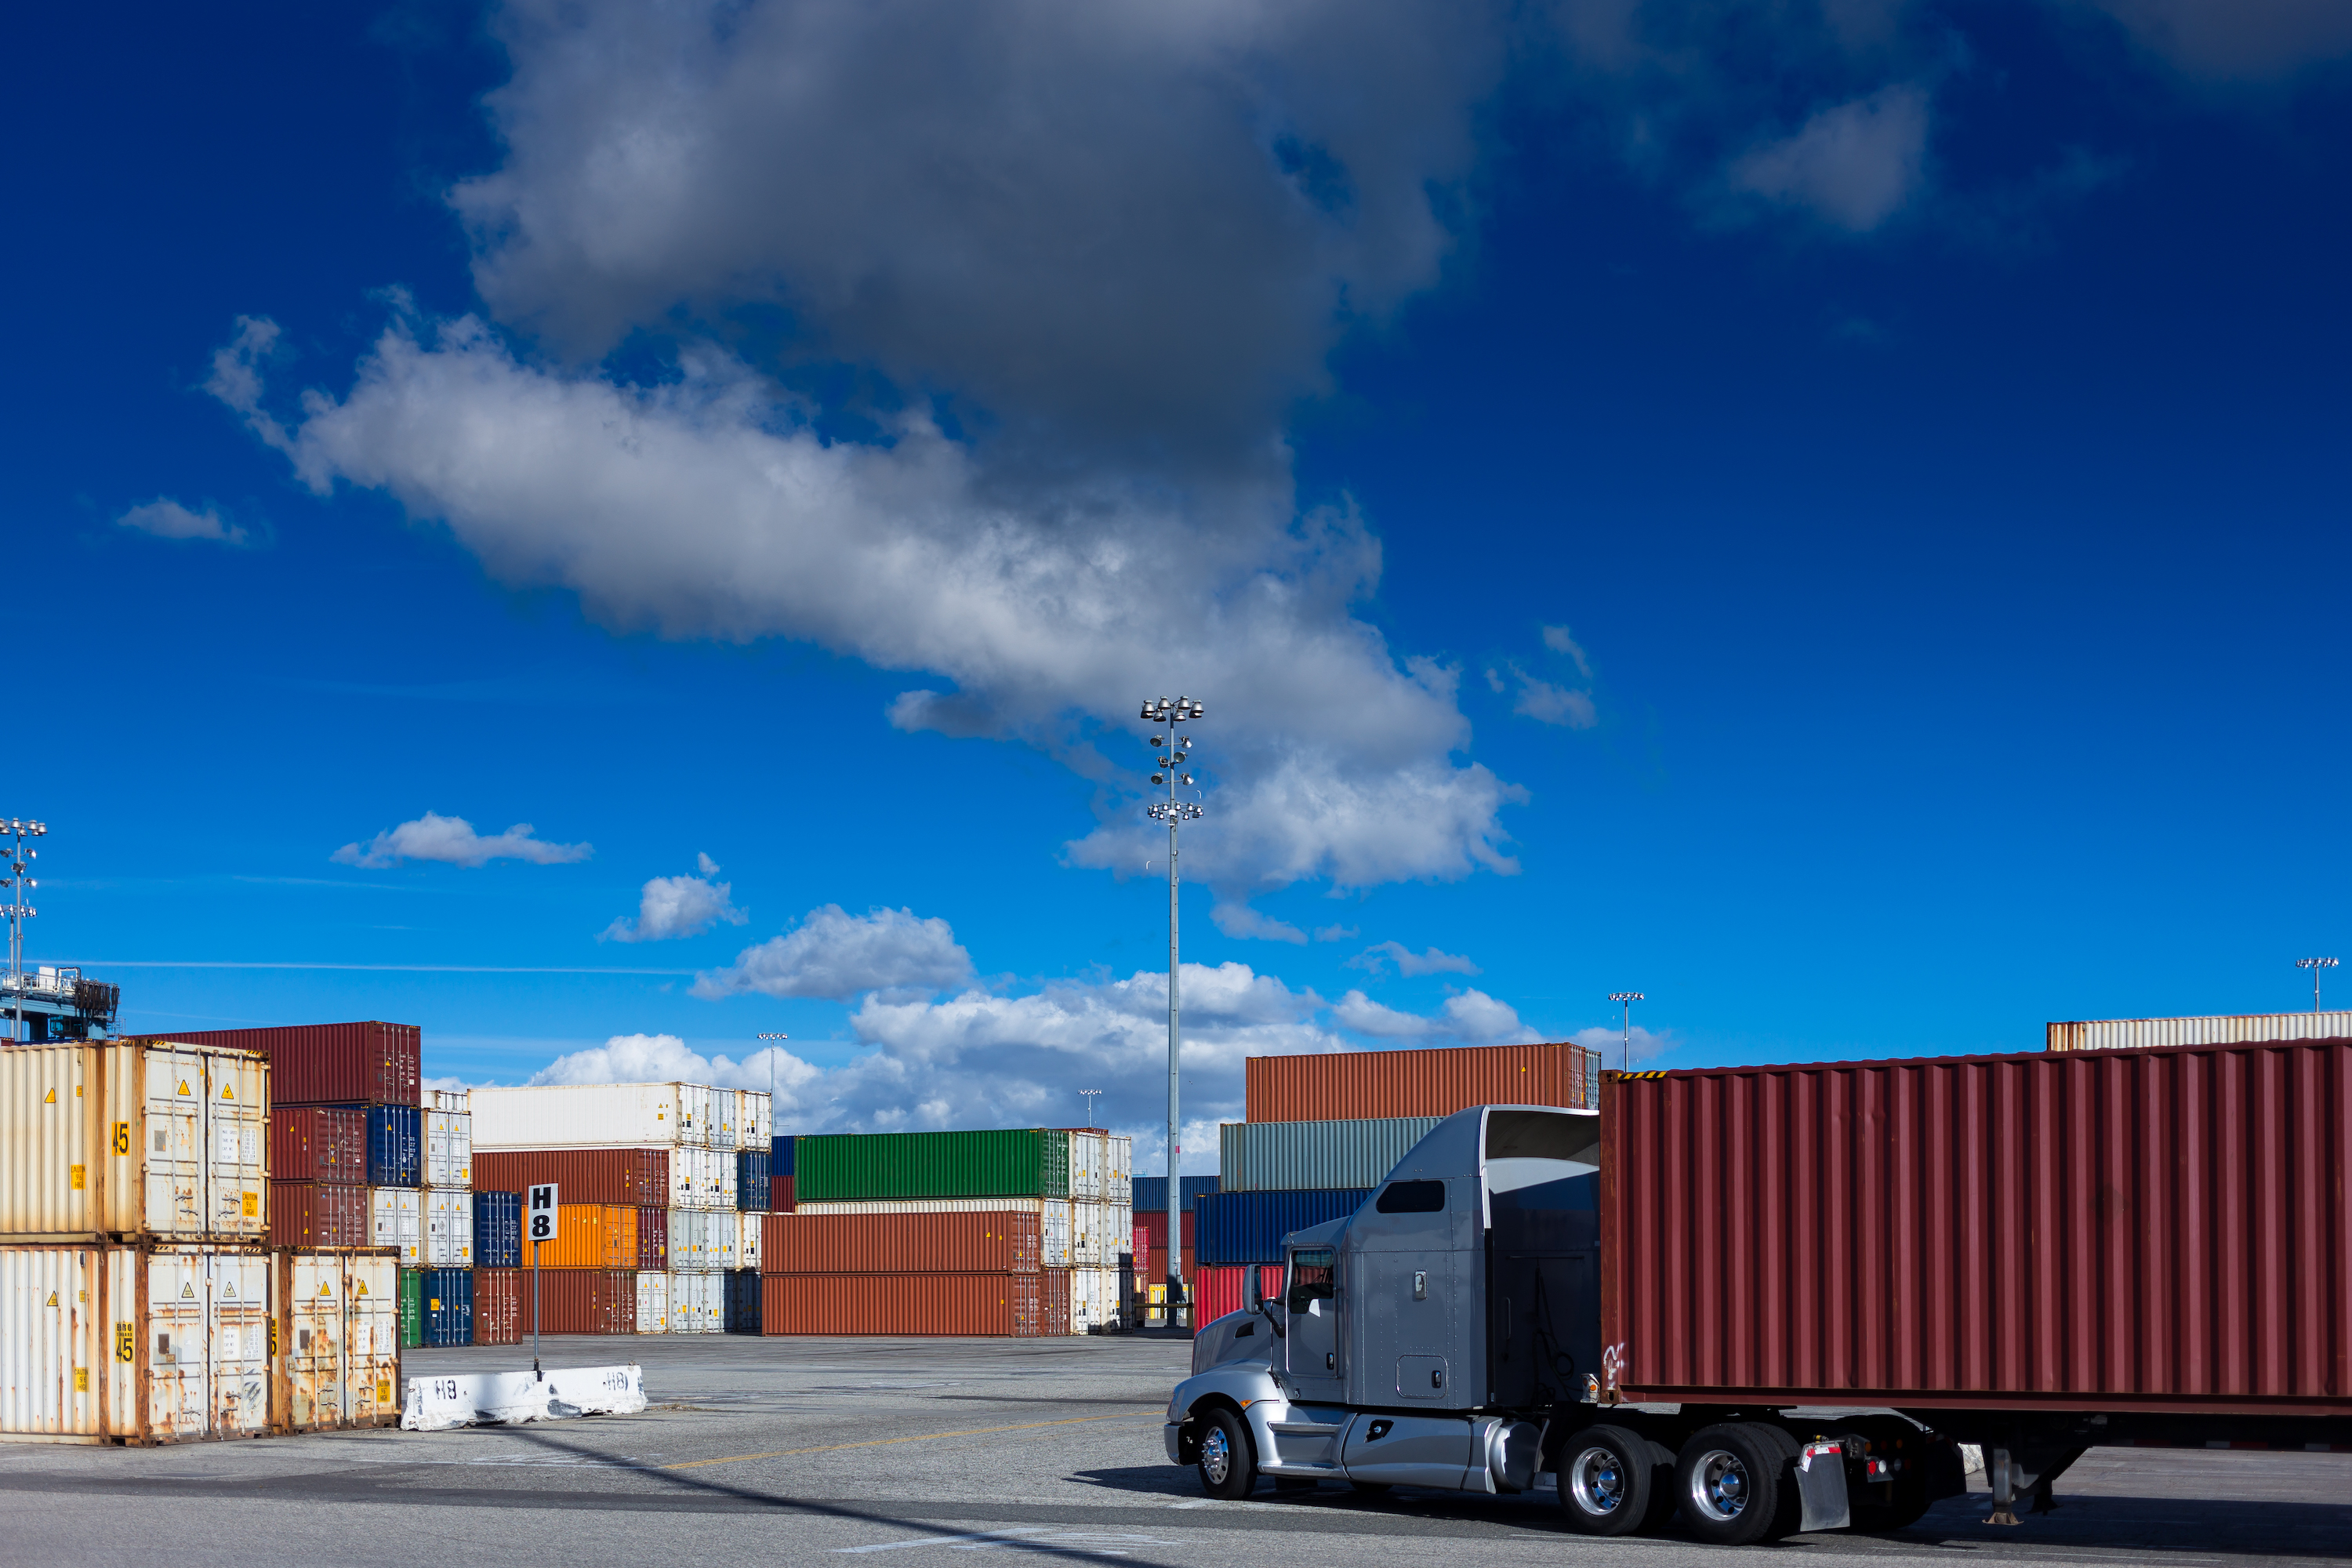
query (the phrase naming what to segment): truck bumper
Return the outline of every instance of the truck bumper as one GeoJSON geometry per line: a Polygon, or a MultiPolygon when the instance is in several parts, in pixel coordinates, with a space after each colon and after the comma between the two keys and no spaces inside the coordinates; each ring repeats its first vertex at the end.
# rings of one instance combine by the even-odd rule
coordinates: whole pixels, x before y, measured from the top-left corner
{"type": "Polygon", "coordinates": [[[1182,1424],[1171,1422],[1163,1425],[1164,1446],[1171,1463],[1183,1464],[1181,1437],[1182,1424]]]}

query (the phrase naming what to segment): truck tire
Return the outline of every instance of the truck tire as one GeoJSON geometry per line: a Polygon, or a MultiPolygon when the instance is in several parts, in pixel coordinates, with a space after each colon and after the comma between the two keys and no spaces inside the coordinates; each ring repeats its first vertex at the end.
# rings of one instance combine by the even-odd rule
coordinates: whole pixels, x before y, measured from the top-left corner
{"type": "Polygon", "coordinates": [[[1653,1446],[1639,1435],[1613,1426],[1596,1426],[1572,1434],[1560,1448],[1555,1469],[1558,1496],[1570,1526],[1580,1532],[1599,1537],[1629,1534],[1649,1523],[1656,1490],[1653,1446]]]}
{"type": "Polygon", "coordinates": [[[1674,1468],[1675,1501],[1686,1527],[1697,1538],[1713,1545],[1745,1545],[1765,1539],[1780,1514],[1788,1453],[1771,1428],[1748,1423],[1725,1423],[1703,1427],[1683,1445],[1674,1468]]]}
{"type": "Polygon", "coordinates": [[[1751,1427],[1761,1435],[1762,1439],[1779,1447],[1783,1458],[1775,1473],[1777,1483],[1777,1505],[1760,1540],[1766,1542],[1777,1542],[1800,1531],[1802,1525],[1802,1499],[1795,1479],[1795,1468],[1802,1454],[1802,1443],[1793,1433],[1769,1423],[1751,1423],[1751,1427]]]}
{"type": "Polygon", "coordinates": [[[1253,1443],[1243,1419],[1229,1408],[1213,1407],[1203,1419],[1196,1468],[1205,1495],[1227,1500],[1246,1498],[1255,1487],[1257,1477],[1253,1443]]]}

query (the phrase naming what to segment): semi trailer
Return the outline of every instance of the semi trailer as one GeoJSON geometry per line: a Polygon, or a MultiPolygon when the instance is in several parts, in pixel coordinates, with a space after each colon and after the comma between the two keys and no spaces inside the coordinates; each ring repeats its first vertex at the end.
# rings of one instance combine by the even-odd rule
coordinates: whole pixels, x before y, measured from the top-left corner
{"type": "Polygon", "coordinates": [[[2016,1523],[2021,1500],[2046,1510],[2057,1479],[2090,1447],[2122,1445],[2352,1450],[2352,1040],[1740,1068],[1604,1077],[1597,1112],[1530,1106],[1479,1106],[1444,1119],[1410,1151],[1353,1215],[1286,1236],[1281,1292],[1202,1327],[1166,1414],[1166,1450],[1214,1497],[1332,1479],[1376,1492],[1399,1484],[1474,1493],[1527,1492],[1549,1474],[1570,1526],[1601,1536],[1655,1529],[1675,1515],[1700,1540],[1733,1545],[1812,1529],[1899,1529],[1966,1485],[1959,1444],[1980,1449],[1994,1522],[2016,1523]]]}

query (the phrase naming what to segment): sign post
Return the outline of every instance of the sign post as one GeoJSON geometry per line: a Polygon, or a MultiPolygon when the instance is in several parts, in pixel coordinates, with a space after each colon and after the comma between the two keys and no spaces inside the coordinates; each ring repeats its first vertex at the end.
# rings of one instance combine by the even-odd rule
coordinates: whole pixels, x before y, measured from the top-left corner
{"type": "Polygon", "coordinates": [[[558,1233],[558,1185],[552,1183],[529,1185],[526,1201],[525,1229],[532,1248],[532,1332],[534,1381],[540,1380],[540,1247],[542,1243],[556,1239],[558,1233]]]}

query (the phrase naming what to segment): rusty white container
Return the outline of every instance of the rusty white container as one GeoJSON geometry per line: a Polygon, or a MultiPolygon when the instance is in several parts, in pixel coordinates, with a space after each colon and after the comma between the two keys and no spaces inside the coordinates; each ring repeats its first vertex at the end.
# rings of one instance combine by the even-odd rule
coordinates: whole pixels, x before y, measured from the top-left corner
{"type": "Polygon", "coordinates": [[[0,1240],[36,1244],[64,1236],[198,1242],[263,1243],[268,1236],[267,1129],[268,1105],[267,1060],[253,1053],[217,1047],[142,1042],[16,1045],[0,1050],[0,1240]]]}
{"type": "Polygon", "coordinates": [[[419,1189],[404,1187],[376,1187],[369,1189],[370,1209],[370,1246],[390,1250],[401,1268],[423,1268],[422,1193],[419,1189]]]}
{"type": "Polygon", "coordinates": [[[421,1252],[422,1267],[469,1268],[474,1265],[474,1195],[473,1192],[427,1188],[417,1194],[422,1217],[421,1252]]]}
{"type": "Polygon", "coordinates": [[[756,1270],[761,1267],[760,1240],[764,1212],[737,1211],[735,1215],[736,1231],[735,1260],[730,1267],[735,1268],[756,1270]]]}
{"type": "Polygon", "coordinates": [[[717,1093],[734,1096],[734,1108],[731,1113],[733,1138],[731,1147],[766,1152],[770,1149],[772,1134],[772,1097],[766,1090],[717,1090],[717,1093]]]}
{"type": "Polygon", "coordinates": [[[719,1333],[724,1331],[724,1276],[717,1273],[685,1273],[673,1270],[667,1277],[669,1333],[719,1333]]]}
{"type": "Polygon", "coordinates": [[[423,1184],[426,1188],[471,1189],[471,1174],[472,1118],[468,1111],[428,1109],[423,1111],[423,1184]]]}
{"type": "Polygon", "coordinates": [[[1077,1245],[1075,1205],[1067,1199],[1021,1197],[986,1197],[898,1200],[850,1200],[796,1204],[794,1212],[806,1215],[845,1214],[1018,1212],[1037,1214],[1039,1221],[1040,1246],[1039,1267],[1048,1268],[1074,1268],[1077,1245]]]}
{"type": "Polygon", "coordinates": [[[281,1433],[396,1425],[401,1415],[396,1259],[384,1251],[340,1249],[288,1249],[275,1254],[273,1292],[278,1350],[274,1361],[273,1427],[281,1433]]]}
{"type": "Polygon", "coordinates": [[[677,1083],[480,1088],[469,1091],[473,1148],[483,1151],[707,1145],[710,1089],[677,1083]]]}
{"type": "Polygon", "coordinates": [[[419,1092],[419,1105],[427,1111],[436,1110],[470,1114],[470,1091],[467,1089],[425,1089],[419,1092]]]}
{"type": "Polygon", "coordinates": [[[1069,1332],[1076,1336],[1090,1333],[1113,1323],[1118,1319],[1119,1301],[1119,1279],[1117,1268],[1082,1267],[1069,1270],[1069,1332]]]}
{"type": "Polygon", "coordinates": [[[2352,1011],[2306,1012],[2282,1014],[2053,1022],[2046,1025],[2046,1047],[2052,1051],[2250,1044],[2352,1037],[2352,1011]]]}
{"type": "Polygon", "coordinates": [[[1096,1201],[1074,1200],[1068,1205],[1071,1216],[1071,1234],[1068,1250],[1072,1268],[1116,1268],[1120,1254],[1132,1252],[1132,1211],[1125,1205],[1096,1201]]]}
{"type": "Polygon", "coordinates": [[[1132,1141],[1129,1137],[1096,1130],[1072,1130],[1067,1133],[1070,1160],[1068,1194],[1073,1200],[1108,1202],[1124,1205],[1130,1202],[1132,1141]]]}
{"type": "Polygon", "coordinates": [[[657,1334],[669,1332],[669,1274],[658,1271],[645,1270],[635,1273],[635,1332],[642,1334],[657,1334]]]}
{"type": "Polygon", "coordinates": [[[262,1435],[270,1424],[271,1258],[264,1249],[196,1245],[146,1244],[0,1247],[0,1437],[10,1440],[164,1442],[262,1435]]]}

